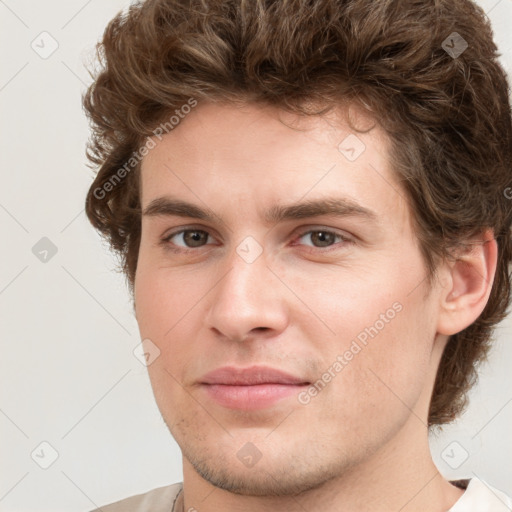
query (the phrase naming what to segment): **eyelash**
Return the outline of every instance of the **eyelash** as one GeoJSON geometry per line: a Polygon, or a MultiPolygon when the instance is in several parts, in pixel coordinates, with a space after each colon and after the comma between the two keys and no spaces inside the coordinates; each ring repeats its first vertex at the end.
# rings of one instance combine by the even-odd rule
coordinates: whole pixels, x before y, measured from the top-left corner
{"type": "MultiPolygon", "coordinates": [[[[206,246],[201,246],[197,248],[176,248],[179,246],[174,246],[170,240],[177,235],[188,232],[200,232],[205,233],[209,236],[212,236],[206,230],[193,228],[187,228],[178,230],[167,235],[161,239],[161,245],[175,253],[187,255],[196,251],[206,246]]],[[[351,245],[354,244],[354,240],[342,234],[332,230],[320,228],[315,229],[310,229],[303,231],[297,235],[296,239],[300,239],[306,235],[320,232],[335,236],[341,240],[337,243],[342,243],[351,245]]],[[[308,246],[307,252],[314,253],[326,253],[335,250],[339,250],[336,242],[332,245],[324,248],[320,247],[308,246]]]]}

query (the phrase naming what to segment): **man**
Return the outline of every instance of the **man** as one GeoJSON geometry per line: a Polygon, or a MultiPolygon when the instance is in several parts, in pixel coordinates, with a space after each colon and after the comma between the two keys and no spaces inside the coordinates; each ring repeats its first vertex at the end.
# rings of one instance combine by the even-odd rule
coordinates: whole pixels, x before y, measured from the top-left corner
{"type": "Polygon", "coordinates": [[[87,197],[87,215],[122,257],[157,404],[183,455],[183,481],[101,508],[105,511],[424,511],[502,511],[512,506],[507,496],[480,480],[449,482],[440,475],[429,454],[428,427],[452,421],[461,411],[478,362],[486,355],[493,326],[505,316],[510,294],[509,274],[511,209],[505,192],[512,178],[512,120],[505,76],[483,11],[468,1],[329,0],[229,1],[212,0],[184,2],[149,0],[116,17],[107,27],[100,49],[104,66],[83,100],[94,130],[88,156],[101,167],[87,197]]]}

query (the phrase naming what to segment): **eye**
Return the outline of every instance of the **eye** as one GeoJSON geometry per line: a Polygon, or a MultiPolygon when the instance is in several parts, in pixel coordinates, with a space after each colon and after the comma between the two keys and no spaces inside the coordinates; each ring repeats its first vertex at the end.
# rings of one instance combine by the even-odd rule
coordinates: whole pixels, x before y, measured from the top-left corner
{"type": "Polygon", "coordinates": [[[317,229],[315,230],[309,230],[304,232],[300,234],[298,240],[304,239],[309,240],[312,244],[304,244],[316,248],[325,248],[333,246],[343,242],[348,243],[354,243],[351,239],[339,233],[330,230],[324,229],[317,229]]]}
{"type": "MultiPolygon", "coordinates": [[[[167,235],[161,240],[161,244],[166,248],[178,253],[194,252],[194,249],[198,249],[211,243],[214,239],[206,230],[190,228],[188,229],[181,229],[167,235]]],[[[344,245],[354,243],[353,240],[342,234],[328,229],[319,228],[301,232],[298,237],[293,245],[304,245],[312,248],[313,252],[317,249],[326,249],[319,252],[326,252],[340,248],[344,245]],[[310,242],[301,243],[302,238],[310,242]]]]}
{"type": "MultiPolygon", "coordinates": [[[[186,249],[194,249],[206,245],[210,236],[208,232],[198,229],[182,229],[182,230],[171,233],[161,240],[164,245],[172,245],[186,249]]],[[[175,250],[180,251],[180,248],[175,250]]]]}

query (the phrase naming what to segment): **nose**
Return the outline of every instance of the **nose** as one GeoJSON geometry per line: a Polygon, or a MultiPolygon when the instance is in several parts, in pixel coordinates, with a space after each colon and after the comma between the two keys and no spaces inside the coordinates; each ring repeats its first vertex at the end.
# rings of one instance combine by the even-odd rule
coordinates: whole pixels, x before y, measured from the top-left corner
{"type": "Polygon", "coordinates": [[[223,276],[212,290],[208,309],[205,320],[209,328],[214,331],[216,335],[232,341],[244,341],[249,338],[256,337],[260,338],[274,337],[285,330],[288,323],[288,302],[289,298],[286,294],[286,289],[276,276],[278,272],[268,267],[264,251],[255,261],[248,263],[233,250],[233,254],[222,269],[223,276]]]}

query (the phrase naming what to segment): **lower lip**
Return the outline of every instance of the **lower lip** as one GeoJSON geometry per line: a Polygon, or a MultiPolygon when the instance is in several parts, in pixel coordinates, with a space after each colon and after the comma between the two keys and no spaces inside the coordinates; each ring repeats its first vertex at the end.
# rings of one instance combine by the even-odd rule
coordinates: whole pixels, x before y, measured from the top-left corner
{"type": "Polygon", "coordinates": [[[203,387],[210,398],[222,406],[229,408],[246,410],[263,409],[271,406],[283,399],[299,393],[308,384],[296,385],[275,384],[241,385],[205,384],[203,387]]]}

